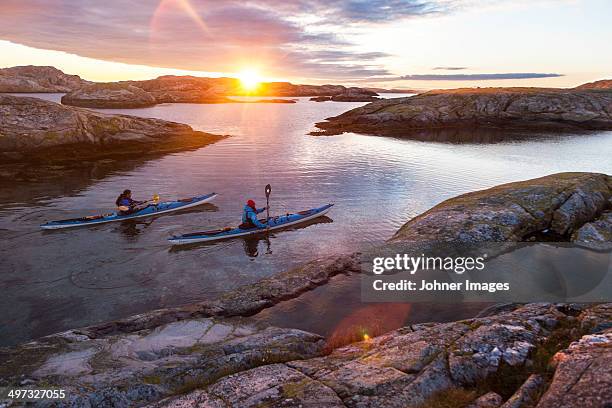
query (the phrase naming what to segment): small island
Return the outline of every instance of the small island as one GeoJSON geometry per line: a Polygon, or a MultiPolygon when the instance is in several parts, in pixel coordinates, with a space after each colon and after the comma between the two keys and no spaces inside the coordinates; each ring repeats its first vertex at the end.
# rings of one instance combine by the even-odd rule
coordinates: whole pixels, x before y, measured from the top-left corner
{"type": "Polygon", "coordinates": [[[197,131],[187,125],[156,119],[100,113],[81,108],[67,106],[35,98],[0,95],[0,155],[2,159],[1,174],[3,178],[10,179],[22,170],[31,172],[39,168],[42,173],[48,172],[48,166],[61,166],[81,166],[91,161],[116,157],[139,158],[152,154],[160,154],[203,147],[222,139],[224,136],[197,131]]]}
{"type": "Polygon", "coordinates": [[[571,131],[606,129],[612,129],[612,91],[608,89],[597,90],[540,88],[464,88],[466,89],[436,90],[410,97],[379,100],[316,124],[322,131],[314,134],[336,134],[347,132],[408,137],[418,134],[423,131],[432,131],[466,129],[499,129],[505,131],[520,130],[571,131]]]}

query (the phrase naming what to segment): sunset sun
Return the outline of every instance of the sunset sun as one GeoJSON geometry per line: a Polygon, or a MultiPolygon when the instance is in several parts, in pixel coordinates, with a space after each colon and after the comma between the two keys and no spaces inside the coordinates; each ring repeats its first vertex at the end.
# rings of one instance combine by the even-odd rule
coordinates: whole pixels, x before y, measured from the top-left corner
{"type": "Polygon", "coordinates": [[[241,86],[247,91],[253,91],[257,88],[261,81],[261,78],[257,72],[253,70],[242,70],[237,76],[241,83],[241,86]]]}

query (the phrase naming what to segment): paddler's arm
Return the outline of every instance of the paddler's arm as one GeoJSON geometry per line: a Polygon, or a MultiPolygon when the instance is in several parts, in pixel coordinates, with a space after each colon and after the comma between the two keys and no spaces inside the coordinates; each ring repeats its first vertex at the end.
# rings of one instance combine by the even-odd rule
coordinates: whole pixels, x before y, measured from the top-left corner
{"type": "Polygon", "coordinates": [[[250,212],[249,214],[251,222],[256,226],[259,228],[267,228],[267,226],[258,220],[255,212],[250,212]]]}

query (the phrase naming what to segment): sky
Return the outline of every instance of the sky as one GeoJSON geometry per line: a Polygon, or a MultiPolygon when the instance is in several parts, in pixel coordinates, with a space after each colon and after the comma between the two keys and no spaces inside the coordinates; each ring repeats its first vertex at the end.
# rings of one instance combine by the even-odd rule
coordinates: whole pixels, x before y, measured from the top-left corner
{"type": "Polygon", "coordinates": [[[505,1],[481,0],[144,0],[0,0],[0,67],[20,65],[52,65],[64,71],[94,81],[145,79],[167,74],[186,74],[202,76],[235,76],[244,71],[256,72],[264,80],[285,80],[297,83],[336,83],[349,85],[423,89],[486,86],[537,86],[572,87],[585,82],[612,77],[612,0],[527,0],[505,1]]]}

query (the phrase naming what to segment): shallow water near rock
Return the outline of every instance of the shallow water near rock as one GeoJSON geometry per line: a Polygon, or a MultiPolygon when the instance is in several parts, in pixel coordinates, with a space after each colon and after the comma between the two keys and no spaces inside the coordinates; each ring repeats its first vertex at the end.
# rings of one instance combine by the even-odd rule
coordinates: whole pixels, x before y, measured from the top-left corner
{"type": "MultiPolygon", "coordinates": [[[[215,297],[224,292],[278,273],[319,256],[360,250],[387,240],[405,221],[447,198],[471,191],[563,171],[586,171],[612,173],[612,131],[488,144],[444,144],[350,134],[328,137],[308,136],[317,122],[363,104],[359,103],[311,102],[306,98],[297,98],[297,104],[221,104],[213,105],[165,104],[143,109],[105,111],[185,122],[199,130],[233,136],[211,146],[146,161],[112,162],[59,181],[43,183],[19,183],[0,186],[0,228],[3,238],[0,244],[0,345],[12,344],[62,330],[110,320],[158,308],[173,306],[215,297]],[[238,224],[244,200],[252,197],[262,206],[265,202],[263,187],[272,184],[271,214],[302,210],[331,202],[337,204],[326,219],[301,228],[271,234],[268,239],[242,239],[181,249],[171,248],[165,239],[174,234],[238,224]],[[111,211],[118,192],[131,187],[136,198],[146,199],[157,193],[169,199],[216,191],[221,194],[213,203],[192,211],[136,221],[63,231],[40,231],[38,225],[46,221],[111,211]]],[[[345,290],[343,279],[333,279],[329,288],[301,300],[305,312],[321,305],[349,309],[341,299],[334,301],[334,293],[345,290]]],[[[302,328],[328,335],[338,322],[306,318],[302,328]]],[[[434,320],[443,315],[450,320],[468,316],[451,305],[446,309],[422,315],[421,320],[434,320]]],[[[343,320],[349,313],[335,313],[330,319],[343,320]]],[[[59,101],[59,93],[37,96],[59,101]]],[[[274,316],[263,320],[283,323],[274,316]]],[[[274,308],[278,314],[287,313],[281,308],[274,308]]]]}

